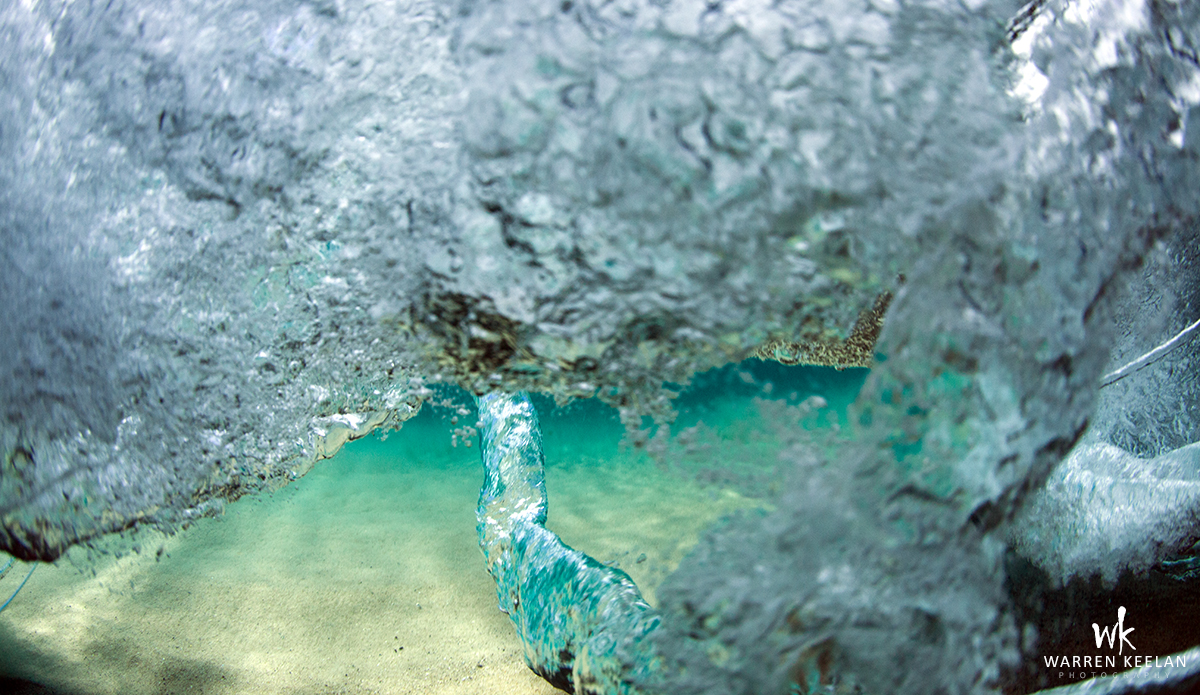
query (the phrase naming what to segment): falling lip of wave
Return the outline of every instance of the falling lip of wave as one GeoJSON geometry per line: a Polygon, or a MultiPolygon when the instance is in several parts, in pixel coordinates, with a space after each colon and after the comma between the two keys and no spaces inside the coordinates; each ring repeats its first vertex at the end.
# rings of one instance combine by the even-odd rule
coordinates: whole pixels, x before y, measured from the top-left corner
{"type": "Polygon", "coordinates": [[[630,683],[655,677],[656,662],[648,638],[661,622],[657,613],[646,602],[629,576],[565,545],[557,535],[543,527],[547,517],[543,451],[537,417],[527,394],[490,393],[479,398],[480,453],[485,471],[477,512],[479,542],[488,572],[495,579],[500,606],[516,626],[528,666],[557,688],[577,693],[642,692],[630,683]]]}

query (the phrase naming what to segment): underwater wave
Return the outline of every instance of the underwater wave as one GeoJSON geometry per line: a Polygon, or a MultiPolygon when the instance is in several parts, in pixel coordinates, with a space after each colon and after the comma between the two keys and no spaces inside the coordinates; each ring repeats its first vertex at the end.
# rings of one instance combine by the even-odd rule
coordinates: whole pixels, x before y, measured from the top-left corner
{"type": "MultiPolygon", "coordinates": [[[[592,396],[618,409],[630,439],[657,453],[694,446],[672,431],[679,389],[705,370],[755,357],[838,367],[873,365],[833,438],[802,435],[799,410],[763,410],[792,440],[778,449],[773,512],[740,516],[710,533],[660,590],[662,623],[651,638],[673,693],[775,692],[837,676],[875,693],[1028,691],[1057,683],[1033,666],[1058,629],[1031,616],[1006,578],[1028,563],[1049,594],[1095,580],[1101,596],[1139,572],[1165,572],[1190,586],[1198,536],[1189,455],[1200,434],[1194,345],[1187,340],[1125,379],[1105,380],[1196,322],[1200,146],[1200,5],[1162,0],[918,0],[911,2],[561,0],[431,2],[118,0],[107,3],[9,3],[0,7],[0,238],[0,404],[0,551],[46,563],[107,534],[144,527],[172,531],[221,512],[228,501],[288,484],[352,439],[403,425],[448,381],[479,395],[541,392],[561,401],[592,396]]],[[[704,462],[718,476],[738,463],[704,462]]]]}

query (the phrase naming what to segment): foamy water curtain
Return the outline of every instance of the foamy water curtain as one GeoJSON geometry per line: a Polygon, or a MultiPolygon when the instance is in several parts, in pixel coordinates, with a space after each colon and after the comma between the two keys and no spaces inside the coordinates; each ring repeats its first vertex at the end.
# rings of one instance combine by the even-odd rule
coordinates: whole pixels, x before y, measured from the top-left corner
{"type": "Polygon", "coordinates": [[[988,693],[1047,684],[1032,668],[1042,630],[1004,582],[1013,553],[1061,581],[1105,581],[1195,557],[1200,384],[1194,325],[1200,315],[1200,5],[1194,0],[292,0],[0,1],[0,548],[24,561],[51,561],[104,535],[146,526],[170,532],[221,512],[229,501],[289,484],[351,439],[405,422],[448,381],[476,394],[540,392],[561,401],[592,396],[618,409],[632,441],[650,441],[644,422],[665,431],[675,416],[676,387],[702,371],[758,356],[791,363],[873,364],[835,447],[790,444],[764,454],[781,473],[770,512],[736,517],[711,529],[656,591],[659,627],[627,581],[568,549],[541,528],[545,502],[532,445],[537,435],[518,398],[495,397],[493,490],[482,495],[497,523],[481,527],[490,566],[536,667],[555,683],[618,688],[627,641],[646,629],[647,672],[667,674],[670,695],[772,695],[843,673],[870,694],[988,693]],[[588,632],[612,608],[629,626],[588,632]]]}

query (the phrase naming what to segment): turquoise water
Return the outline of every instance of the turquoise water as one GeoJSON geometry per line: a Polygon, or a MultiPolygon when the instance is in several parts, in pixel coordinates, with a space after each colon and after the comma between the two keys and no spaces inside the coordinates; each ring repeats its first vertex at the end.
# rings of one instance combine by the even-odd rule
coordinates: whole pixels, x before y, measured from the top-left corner
{"type": "MultiPolygon", "coordinates": [[[[454,436],[455,430],[475,421],[466,392],[441,392],[469,410],[428,406],[399,430],[355,440],[303,478],[270,495],[230,504],[222,518],[201,520],[172,538],[144,532],[100,547],[127,553],[119,558],[77,548],[57,563],[42,567],[0,619],[0,671],[11,689],[33,682],[60,693],[260,692],[557,693],[525,667],[512,625],[497,608],[495,589],[476,542],[474,513],[482,477],[478,445],[454,436]]],[[[702,426],[707,447],[701,454],[671,447],[656,457],[629,445],[616,411],[592,399],[556,407],[549,398],[534,394],[544,436],[550,527],[570,545],[630,574],[653,605],[657,588],[713,522],[736,510],[769,506],[771,498],[746,475],[721,478],[705,474],[706,466],[779,445],[759,416],[763,407],[792,407],[814,393],[828,399],[828,420],[837,421],[861,384],[864,370],[784,368],[753,361],[701,375],[676,399],[681,413],[673,432],[702,426]]],[[[748,459],[740,463],[745,470],[775,466],[774,458],[748,459]]],[[[19,564],[0,584],[0,592],[10,591],[23,572],[19,564]]]]}

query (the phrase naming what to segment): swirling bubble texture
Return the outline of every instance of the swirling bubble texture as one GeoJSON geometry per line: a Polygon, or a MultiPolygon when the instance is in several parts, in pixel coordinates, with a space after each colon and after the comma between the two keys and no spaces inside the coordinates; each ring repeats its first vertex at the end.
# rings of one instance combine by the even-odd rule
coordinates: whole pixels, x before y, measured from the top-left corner
{"type": "MultiPolygon", "coordinates": [[[[616,0],[430,2],[117,0],[109,3],[8,3],[1,8],[0,245],[2,249],[0,549],[44,561],[97,534],[150,523],[169,528],[218,510],[225,500],[293,479],[348,438],[408,418],[439,378],[476,390],[533,388],[566,397],[594,394],[622,408],[627,424],[672,417],[664,380],[682,383],[697,370],[753,355],[762,345],[839,345],[878,297],[894,294],[862,400],[861,430],[825,482],[797,482],[775,516],[730,527],[659,595],[700,625],[697,649],[676,655],[705,686],[728,694],[777,672],[746,678],[746,665],[776,658],[830,625],[889,627],[843,634],[861,659],[901,625],[925,626],[950,691],[992,682],[1014,634],[994,608],[985,541],[956,541],[959,584],[926,581],[935,563],[901,564],[908,608],[854,621],[855,606],[890,576],[886,550],[1002,527],[1084,433],[1116,332],[1110,307],[1156,242],[1194,224],[1197,204],[1200,11],[1194,2],[1044,2],[1024,55],[1011,51],[1011,0],[721,2],[616,0]],[[852,555],[799,541],[812,496],[841,490],[862,544],[852,555]],[[825,587],[786,638],[753,641],[786,606],[749,599],[751,589],[783,597],[798,580],[825,587]],[[949,588],[980,599],[980,609],[954,612],[949,588]],[[756,547],[777,549],[739,567],[730,558],[756,547]],[[921,444],[913,461],[895,453],[921,444]]],[[[891,693],[918,687],[896,663],[868,662],[855,667],[891,693]]]]}

